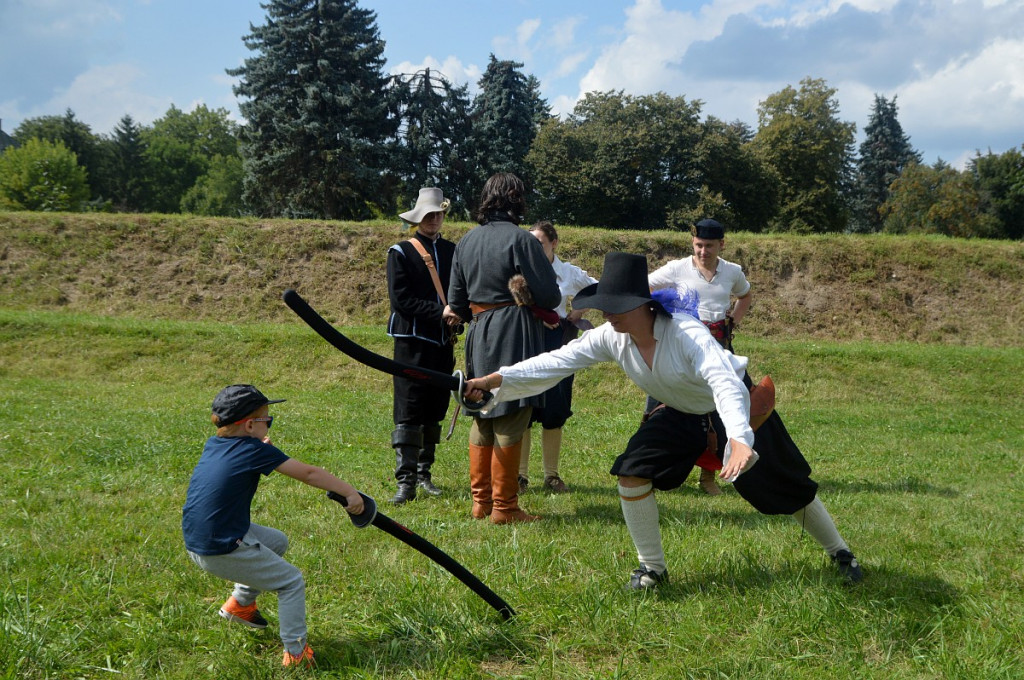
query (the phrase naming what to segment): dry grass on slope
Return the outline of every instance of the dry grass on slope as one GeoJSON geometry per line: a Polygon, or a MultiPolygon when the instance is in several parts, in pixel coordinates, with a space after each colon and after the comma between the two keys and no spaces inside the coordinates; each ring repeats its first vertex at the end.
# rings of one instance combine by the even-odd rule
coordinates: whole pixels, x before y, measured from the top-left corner
{"type": "MultiPolygon", "coordinates": [[[[218,320],[232,322],[293,320],[279,296],[288,287],[296,288],[329,319],[339,324],[384,324],[388,310],[384,268],[387,247],[408,235],[395,224],[286,220],[232,219],[161,215],[0,213],[0,306],[21,309],[61,309],[115,316],[218,320]]],[[[754,287],[755,301],[742,333],[766,337],[935,342],[995,346],[1021,346],[1024,311],[1017,287],[1024,278],[1024,243],[880,235],[791,236],[737,233],[728,236],[724,257],[742,265],[754,287]]],[[[653,267],[689,253],[689,236],[673,232],[640,232],[561,227],[559,255],[599,276],[604,253],[614,249],[647,254],[653,267]]],[[[444,235],[456,241],[474,224],[446,224],[444,235]]]]}

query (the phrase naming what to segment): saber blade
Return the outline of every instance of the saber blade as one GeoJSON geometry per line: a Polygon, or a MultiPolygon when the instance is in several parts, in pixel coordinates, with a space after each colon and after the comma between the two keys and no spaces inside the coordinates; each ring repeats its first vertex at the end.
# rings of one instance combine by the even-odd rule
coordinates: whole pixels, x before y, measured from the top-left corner
{"type": "Polygon", "coordinates": [[[428,383],[452,392],[458,402],[468,411],[478,411],[486,405],[493,396],[486,391],[482,402],[467,402],[463,395],[464,379],[460,371],[452,375],[399,362],[375,353],[359,345],[347,337],[328,322],[318,313],[293,289],[287,289],[283,295],[284,302],[290,308],[327,342],[348,356],[365,365],[388,374],[423,383],[428,383]]]}
{"type": "MultiPolygon", "coordinates": [[[[508,620],[516,614],[511,606],[457,561],[433,544],[401,524],[377,510],[374,500],[362,493],[365,508],[363,514],[351,519],[358,528],[366,525],[359,518],[372,516],[371,524],[420,552],[449,572],[501,614],[504,620],[508,620]]],[[[328,497],[344,506],[348,505],[345,497],[333,492],[327,492],[328,497]]]]}

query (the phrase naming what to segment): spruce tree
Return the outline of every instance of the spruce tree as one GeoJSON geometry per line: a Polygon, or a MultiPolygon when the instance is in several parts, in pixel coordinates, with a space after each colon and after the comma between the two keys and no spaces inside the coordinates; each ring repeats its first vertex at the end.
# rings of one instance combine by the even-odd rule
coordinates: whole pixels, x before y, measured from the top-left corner
{"type": "Polygon", "coordinates": [[[870,117],[865,130],[865,138],[859,147],[860,156],[857,162],[855,198],[855,216],[852,230],[874,232],[882,230],[884,220],[879,210],[889,197],[890,187],[893,181],[898,178],[910,162],[921,163],[920,154],[913,149],[897,118],[896,96],[890,101],[876,93],[870,117]]]}
{"type": "Polygon", "coordinates": [[[441,73],[428,68],[412,74],[394,76],[394,89],[399,102],[399,127],[397,147],[393,156],[396,162],[395,173],[402,178],[401,201],[414,201],[420,188],[430,186],[440,187],[455,209],[468,217],[467,208],[474,192],[479,190],[470,166],[470,137],[472,128],[469,113],[470,104],[467,86],[456,87],[441,73]]]}
{"type": "Polygon", "coordinates": [[[142,138],[142,130],[130,115],[125,114],[120,120],[107,143],[108,147],[108,177],[110,196],[116,210],[128,212],[140,212],[149,201],[147,194],[145,144],[142,138]]]}
{"type": "Polygon", "coordinates": [[[473,138],[479,186],[491,175],[497,172],[513,172],[529,183],[525,159],[540,124],[550,116],[550,107],[540,95],[538,79],[521,73],[522,63],[508,60],[498,60],[491,54],[488,66],[478,83],[480,90],[473,103],[473,138]]]}
{"type": "Polygon", "coordinates": [[[304,216],[333,219],[371,217],[373,205],[386,206],[389,213],[394,204],[385,171],[387,142],[398,126],[390,107],[383,58],[384,43],[379,36],[375,12],[360,8],[355,0],[272,0],[263,6],[267,11],[267,24],[254,27],[242,41],[256,54],[228,73],[241,78],[233,91],[243,99],[239,108],[247,123],[242,136],[246,176],[244,198],[249,209],[259,215],[304,216]]]}

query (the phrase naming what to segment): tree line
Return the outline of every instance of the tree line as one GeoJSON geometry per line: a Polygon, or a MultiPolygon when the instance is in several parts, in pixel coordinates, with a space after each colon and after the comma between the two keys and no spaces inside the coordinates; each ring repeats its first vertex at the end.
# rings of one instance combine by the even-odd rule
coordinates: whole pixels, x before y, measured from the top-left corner
{"type": "Polygon", "coordinates": [[[637,96],[615,91],[587,93],[564,119],[552,115],[536,78],[522,71],[523,63],[491,57],[474,96],[435,70],[387,76],[375,13],[350,0],[327,3],[273,0],[265,5],[267,21],[242,38],[252,55],[228,73],[239,78],[235,89],[243,124],[234,123],[225,109],[170,110],[151,125],[140,125],[126,114],[109,135],[95,134],[73,112],[24,120],[13,133],[15,144],[0,154],[0,209],[99,210],[344,219],[390,218],[408,206],[421,186],[441,186],[460,218],[472,219],[478,190],[493,172],[508,171],[522,176],[531,191],[530,217],[567,224],[625,229],[686,229],[699,218],[713,216],[738,231],[926,233],[1016,239],[1024,238],[1024,146],[999,154],[978,152],[962,171],[942,161],[925,165],[899,122],[897,101],[876,94],[862,143],[855,149],[856,124],[839,119],[836,91],[821,79],[807,78],[768,96],[757,108],[757,127],[703,115],[703,101],[659,93],[637,96]]]}

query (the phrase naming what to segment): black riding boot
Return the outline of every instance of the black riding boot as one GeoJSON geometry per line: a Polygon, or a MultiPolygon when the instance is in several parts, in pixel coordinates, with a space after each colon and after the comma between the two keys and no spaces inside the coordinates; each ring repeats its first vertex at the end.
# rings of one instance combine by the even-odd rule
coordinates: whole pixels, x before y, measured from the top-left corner
{"type": "Polygon", "coordinates": [[[440,440],[441,424],[423,426],[423,447],[419,452],[419,456],[417,468],[417,476],[418,486],[425,492],[431,495],[438,496],[442,494],[441,490],[431,482],[431,467],[435,460],[435,449],[440,440]]]}
{"type": "Polygon", "coordinates": [[[395,477],[398,485],[396,493],[390,502],[395,505],[399,505],[416,498],[417,469],[419,458],[419,452],[423,445],[423,432],[420,426],[398,424],[392,434],[392,442],[396,455],[396,462],[395,477]]]}

